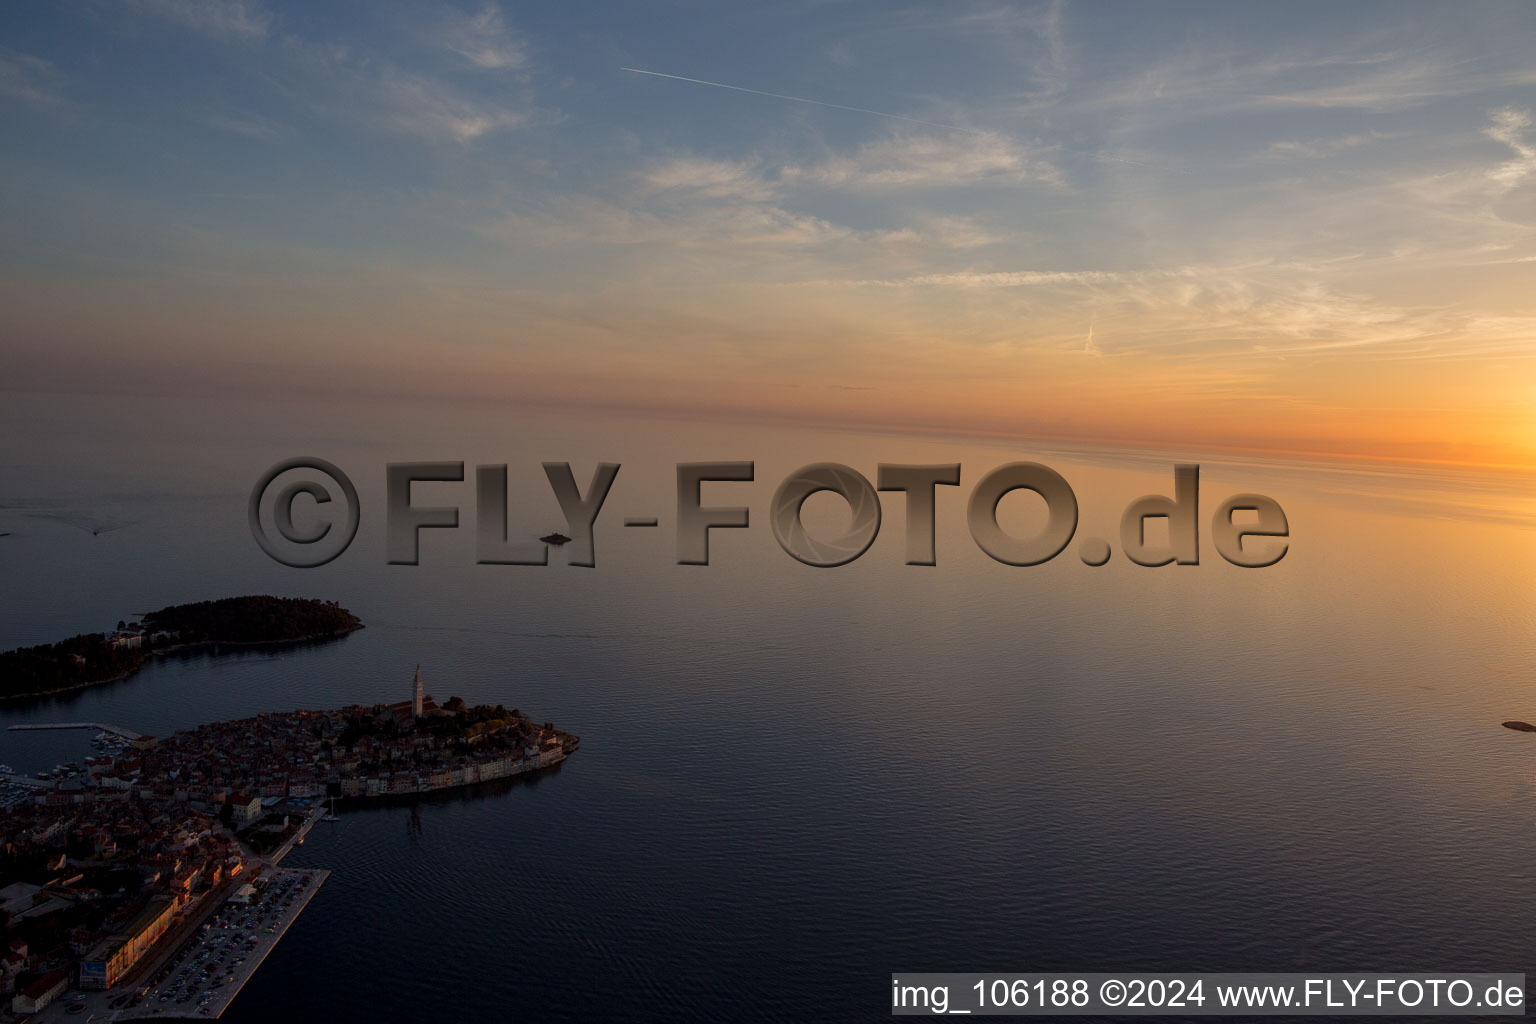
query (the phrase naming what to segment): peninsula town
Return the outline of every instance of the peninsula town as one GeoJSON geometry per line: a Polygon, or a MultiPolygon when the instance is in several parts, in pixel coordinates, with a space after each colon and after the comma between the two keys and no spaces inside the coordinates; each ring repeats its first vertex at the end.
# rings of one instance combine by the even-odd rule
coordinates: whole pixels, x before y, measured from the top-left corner
{"type": "MultiPolygon", "coordinates": [[[[120,1016],[216,1016],[239,989],[203,970],[201,979],[156,997],[172,953],[196,937],[233,904],[250,903],[278,878],[276,864],[336,802],[412,796],[513,777],[556,765],[576,749],[578,738],[502,705],[470,706],[456,696],[439,705],[424,689],[418,667],[410,698],[396,703],[262,714],[155,737],[103,725],[96,754],[44,777],[3,776],[7,804],[0,812],[0,984],[7,1009],[20,1019],[49,1008],[82,1012],[84,1001],[107,999],[120,1016]],[[153,1006],[154,998],[190,1005],[153,1006]]],[[[316,879],[283,879],[272,891],[292,884],[311,895],[325,873],[316,879]]],[[[273,917],[268,932],[292,922],[273,917]]],[[[241,939],[256,947],[255,933],[241,939]]]]}

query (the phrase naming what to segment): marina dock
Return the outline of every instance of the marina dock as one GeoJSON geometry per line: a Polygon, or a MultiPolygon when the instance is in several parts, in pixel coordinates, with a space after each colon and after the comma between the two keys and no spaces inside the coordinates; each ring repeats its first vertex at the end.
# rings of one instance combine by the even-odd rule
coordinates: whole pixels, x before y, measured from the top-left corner
{"type": "Polygon", "coordinates": [[[111,733],[132,741],[142,738],[141,734],[116,725],[92,722],[63,722],[53,723],[16,724],[8,727],[9,731],[71,730],[80,729],[91,729],[111,733]]]}
{"type": "MultiPolygon", "coordinates": [[[[142,738],[142,734],[122,727],[106,723],[92,722],[61,722],[51,723],[16,724],[8,726],[8,731],[94,730],[118,736],[130,742],[142,738]]],[[[58,779],[41,779],[16,773],[8,773],[0,777],[0,784],[9,783],[19,786],[40,789],[51,788],[57,784],[58,779]]]]}
{"type": "Polygon", "coordinates": [[[55,785],[58,780],[44,780],[33,777],[16,774],[0,776],[0,783],[10,783],[20,786],[50,789],[55,785]]]}

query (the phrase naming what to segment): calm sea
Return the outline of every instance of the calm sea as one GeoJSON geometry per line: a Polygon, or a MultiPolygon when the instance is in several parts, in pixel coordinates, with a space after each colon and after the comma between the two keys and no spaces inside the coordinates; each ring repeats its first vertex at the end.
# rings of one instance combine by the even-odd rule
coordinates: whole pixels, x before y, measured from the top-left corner
{"type": "MultiPolygon", "coordinates": [[[[153,734],[261,711],[404,699],[417,663],[434,696],[510,704],[582,736],[580,754],[538,780],[409,805],[356,810],[317,828],[289,863],[333,869],[328,883],[232,1008],[226,1020],[882,1020],[892,970],[1536,970],[1536,737],[1499,728],[1505,718],[1536,718],[1536,511],[1530,477],[1223,457],[1189,451],[1126,452],[383,403],[335,405],[9,395],[0,414],[0,594],[0,647],[49,641],[173,603],[255,592],[338,599],[368,624],[342,641],[302,650],[160,660],[130,681],[0,710],[0,724],[95,719],[153,734]],[[1074,485],[1082,510],[1078,536],[1116,538],[1119,510],[1141,493],[1171,493],[1174,462],[1201,462],[1203,521],[1226,494],[1258,490],[1282,503],[1293,527],[1291,553],[1269,570],[1237,570],[1204,545],[1201,567],[1084,566],[1073,547],[1046,566],[1016,569],[990,561],[971,541],[962,521],[969,488],[992,467],[1021,458],[1050,464],[1074,485]],[[599,523],[596,568],[475,566],[471,484],[418,487],[418,502],[463,503],[463,529],[424,534],[421,566],[384,564],[383,465],[416,458],[511,464],[513,534],[533,536],[564,525],[538,463],[570,460],[583,488],[597,460],[623,463],[599,523]],[[903,565],[904,511],[892,494],[879,540],[861,560],[833,571],[805,568],[778,549],[766,522],[769,497],[788,471],[810,461],[843,461],[873,478],[877,462],[962,462],[964,486],[939,490],[937,567],[903,565]],[[330,566],[301,572],[268,561],[244,520],[247,489],[271,463],[305,453],[335,461],[357,481],[364,511],[357,543],[330,566]],[[713,533],[709,568],[674,565],[673,465],[704,459],[756,460],[756,483],[708,485],[706,504],[749,504],[753,527],[713,533]],[[623,516],[660,516],[660,530],[624,529],[623,516]]],[[[0,760],[26,770],[81,756],[89,733],[0,733],[0,760]]],[[[1040,513],[1020,494],[1004,500],[1004,523],[1023,531],[1040,513]]],[[[834,498],[809,502],[812,524],[836,521],[834,498]]]]}

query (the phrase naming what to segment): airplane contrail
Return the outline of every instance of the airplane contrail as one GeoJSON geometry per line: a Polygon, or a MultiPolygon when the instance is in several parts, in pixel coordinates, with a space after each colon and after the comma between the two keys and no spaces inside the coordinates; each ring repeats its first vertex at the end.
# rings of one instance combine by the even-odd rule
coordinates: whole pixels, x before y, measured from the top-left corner
{"type": "Polygon", "coordinates": [[[622,66],[621,71],[629,72],[698,84],[763,96],[843,110],[862,113],[970,134],[985,134],[977,130],[869,109],[792,96],[693,78],[622,66]]]}

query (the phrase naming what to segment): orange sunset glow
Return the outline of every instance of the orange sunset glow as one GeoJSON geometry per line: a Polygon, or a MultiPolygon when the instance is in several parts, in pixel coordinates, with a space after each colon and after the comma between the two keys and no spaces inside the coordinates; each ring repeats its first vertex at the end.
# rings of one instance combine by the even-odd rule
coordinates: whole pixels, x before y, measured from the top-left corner
{"type": "Polygon", "coordinates": [[[1177,31],[1150,13],[1105,24],[1069,5],[965,6],[803,25],[779,12],[711,12],[697,31],[741,46],[701,52],[637,22],[594,44],[555,16],[518,18],[497,7],[353,26],[342,49],[325,20],[250,4],[162,1],[104,14],[87,31],[114,43],[110,58],[84,63],[18,24],[0,54],[0,112],[7,134],[3,308],[10,390],[151,393],[359,393],[982,436],[1162,444],[1528,468],[1536,464],[1536,78],[1529,13],[1516,4],[1462,19],[1443,8],[1390,33],[1358,11],[1287,22],[1237,10],[1177,31]]]}

